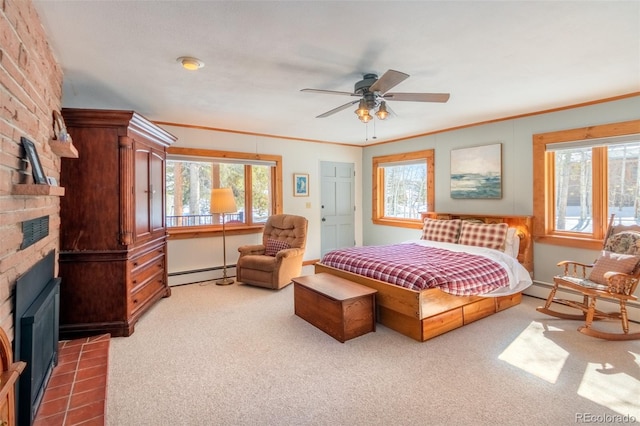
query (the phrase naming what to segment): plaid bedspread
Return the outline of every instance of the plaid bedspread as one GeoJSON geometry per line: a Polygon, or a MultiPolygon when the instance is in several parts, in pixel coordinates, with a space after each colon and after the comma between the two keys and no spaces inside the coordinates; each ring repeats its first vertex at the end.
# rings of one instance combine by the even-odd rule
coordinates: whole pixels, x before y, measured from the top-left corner
{"type": "Polygon", "coordinates": [[[482,256],[461,252],[457,252],[435,247],[428,247],[410,243],[378,246],[353,247],[335,250],[328,253],[321,260],[322,264],[418,291],[424,289],[438,287],[451,295],[475,295],[489,292],[509,285],[509,277],[507,271],[499,263],[482,256]]]}

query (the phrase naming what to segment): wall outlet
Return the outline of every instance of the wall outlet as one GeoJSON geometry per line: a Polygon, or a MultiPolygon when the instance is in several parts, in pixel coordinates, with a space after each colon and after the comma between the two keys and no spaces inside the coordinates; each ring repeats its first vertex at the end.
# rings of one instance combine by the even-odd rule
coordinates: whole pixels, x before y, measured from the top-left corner
{"type": "Polygon", "coordinates": [[[309,209],[311,208],[311,202],[307,202],[306,204],[306,208],[309,209]]]}

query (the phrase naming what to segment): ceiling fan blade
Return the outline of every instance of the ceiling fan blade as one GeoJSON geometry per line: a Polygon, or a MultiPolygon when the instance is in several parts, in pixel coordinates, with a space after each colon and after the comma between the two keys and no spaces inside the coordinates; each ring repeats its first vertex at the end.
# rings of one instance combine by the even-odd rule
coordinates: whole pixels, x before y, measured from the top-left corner
{"type": "Polygon", "coordinates": [[[359,100],[355,100],[340,106],[315,117],[318,118],[324,118],[334,114],[338,112],[348,108],[353,105],[359,102],[359,100]]]}
{"type": "Polygon", "coordinates": [[[437,102],[444,103],[448,101],[450,96],[450,93],[387,93],[382,97],[386,100],[393,101],[402,101],[425,102],[437,102]]]}
{"type": "Polygon", "coordinates": [[[381,77],[370,86],[369,91],[374,92],[378,92],[383,94],[403,81],[409,77],[408,74],[393,70],[390,69],[384,73],[381,77]]]}
{"type": "Polygon", "coordinates": [[[301,89],[301,92],[319,93],[324,94],[334,94],[338,95],[355,96],[360,96],[354,93],[341,91],[337,91],[318,89],[304,88],[306,89],[301,89]]]}

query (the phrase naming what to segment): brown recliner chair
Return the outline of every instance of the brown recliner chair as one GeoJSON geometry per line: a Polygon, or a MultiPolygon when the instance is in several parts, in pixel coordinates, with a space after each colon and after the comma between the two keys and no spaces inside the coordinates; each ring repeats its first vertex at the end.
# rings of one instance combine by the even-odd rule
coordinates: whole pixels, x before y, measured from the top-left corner
{"type": "Polygon", "coordinates": [[[282,214],[270,216],[265,225],[262,245],[247,245],[237,248],[240,254],[236,266],[237,280],[243,283],[272,289],[280,289],[290,284],[292,278],[301,275],[303,259],[305,249],[308,224],[307,219],[301,216],[282,214]]]}

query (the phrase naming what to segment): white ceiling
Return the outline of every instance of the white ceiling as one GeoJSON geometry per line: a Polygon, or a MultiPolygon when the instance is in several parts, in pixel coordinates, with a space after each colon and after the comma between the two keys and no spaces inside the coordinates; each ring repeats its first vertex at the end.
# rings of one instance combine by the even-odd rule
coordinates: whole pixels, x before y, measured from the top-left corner
{"type": "Polygon", "coordinates": [[[90,1],[34,0],[35,5],[64,74],[63,107],[132,109],[152,120],[287,137],[361,145],[411,136],[463,125],[576,104],[640,91],[640,1],[90,1]],[[390,68],[412,75],[392,90],[399,92],[450,92],[448,103],[391,102],[396,118],[363,125],[350,108],[323,119],[314,117],[354,99],[342,96],[299,92],[303,87],[351,92],[364,73],[382,74],[390,68]],[[195,56],[206,64],[195,73],[182,69],[176,61],[179,56],[195,56]]]}

